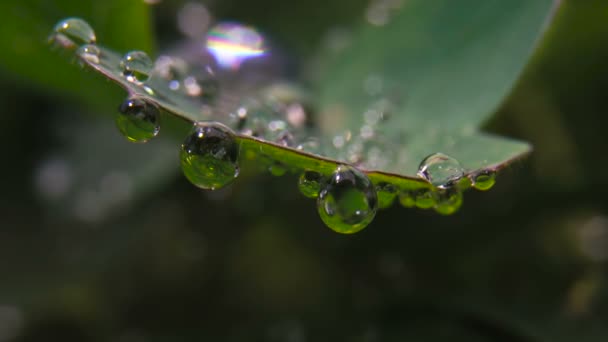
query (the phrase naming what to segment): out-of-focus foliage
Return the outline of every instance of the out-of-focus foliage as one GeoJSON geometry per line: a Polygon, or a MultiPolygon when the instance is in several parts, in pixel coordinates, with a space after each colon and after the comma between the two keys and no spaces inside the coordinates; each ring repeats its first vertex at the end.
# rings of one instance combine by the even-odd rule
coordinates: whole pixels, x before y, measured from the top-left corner
{"type": "MultiPolygon", "coordinates": [[[[63,160],[73,136],[69,126],[48,123],[66,121],[80,126],[85,106],[73,113],[73,98],[67,103],[55,96],[61,91],[32,87],[18,69],[2,68],[0,129],[1,177],[4,181],[0,199],[0,340],[17,341],[63,340],[68,341],[188,341],[193,340],[318,341],[476,340],[483,341],[604,341],[608,336],[606,325],[608,310],[607,272],[608,228],[604,149],[608,142],[602,128],[606,125],[604,91],[608,77],[608,28],[604,22],[608,7],[604,0],[584,1],[565,0],[546,41],[512,95],[489,126],[490,131],[531,141],[536,148],[529,161],[512,166],[490,193],[474,193],[458,215],[447,218],[394,206],[358,236],[346,237],[332,233],[319,222],[313,208],[297,193],[295,177],[273,178],[262,175],[253,182],[241,182],[222,192],[202,195],[181,178],[139,202],[127,201],[115,209],[112,216],[83,221],[77,217],[65,218],[50,209],[59,190],[44,186],[61,184],[61,178],[44,177],[74,173],[74,165],[58,162],[48,173],[48,161],[63,160]]],[[[325,13],[322,8],[349,8],[339,22],[346,26],[360,19],[366,2],[308,0],[300,12],[284,10],[289,2],[224,0],[209,3],[209,8],[223,18],[243,19],[283,38],[275,19],[288,23],[290,40],[307,42],[293,51],[303,51],[319,42],[329,20],[298,21],[304,13],[325,13]]],[[[167,3],[154,10],[159,29],[171,27],[175,11],[166,10],[175,4],[167,3]]],[[[90,139],[90,156],[115,135],[90,139]]],[[[75,13],[49,14],[48,28],[58,19],[75,13]]],[[[66,63],[59,55],[49,69],[66,63]]],[[[20,7],[24,2],[13,2],[4,13],[20,7]]],[[[100,82],[96,75],[83,74],[84,79],[100,82]]],[[[94,194],[104,193],[102,187],[93,189],[94,194]]],[[[1,42],[9,41],[2,30],[1,42]]]]}

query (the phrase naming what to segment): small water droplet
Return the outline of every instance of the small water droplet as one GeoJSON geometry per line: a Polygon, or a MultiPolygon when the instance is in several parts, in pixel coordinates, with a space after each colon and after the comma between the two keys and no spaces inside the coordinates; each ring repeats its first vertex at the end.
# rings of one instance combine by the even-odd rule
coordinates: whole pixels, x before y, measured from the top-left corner
{"type": "Polygon", "coordinates": [[[299,189],[301,193],[305,196],[309,198],[317,198],[319,194],[321,188],[322,176],[320,173],[313,171],[307,170],[300,176],[298,184],[299,189]]]}
{"type": "Polygon", "coordinates": [[[381,209],[385,209],[391,207],[397,196],[397,188],[392,184],[384,182],[377,184],[376,189],[378,200],[378,207],[381,209]]]}
{"type": "Polygon", "coordinates": [[[199,122],[194,125],[193,130],[183,143],[181,149],[180,156],[183,173],[190,182],[200,188],[213,190],[221,188],[229,184],[238,176],[239,172],[238,160],[239,148],[234,133],[227,127],[217,123],[199,122]]]}
{"type": "Polygon", "coordinates": [[[409,191],[405,191],[399,194],[399,201],[402,206],[406,208],[412,208],[416,206],[416,199],[414,195],[410,192],[409,191]]]}
{"type": "Polygon", "coordinates": [[[79,48],[78,49],[76,53],[81,59],[90,63],[97,64],[99,64],[100,60],[99,58],[101,53],[99,47],[93,44],[87,44],[83,45],[79,48]]]}
{"type": "Polygon", "coordinates": [[[153,63],[149,56],[145,52],[141,51],[131,51],[126,54],[120,61],[120,66],[123,70],[123,74],[127,79],[132,82],[143,82],[147,80],[151,71],[153,67],[153,63]]]}
{"type": "Polygon", "coordinates": [[[428,181],[435,186],[441,188],[449,187],[462,178],[464,174],[464,169],[456,159],[442,153],[434,153],[425,158],[419,165],[418,174],[420,177],[428,181]]]}
{"type": "Polygon", "coordinates": [[[317,154],[320,152],[321,146],[319,139],[315,138],[316,137],[311,137],[297,146],[297,150],[305,151],[305,152],[317,154]]]}
{"type": "Polygon", "coordinates": [[[420,189],[415,192],[414,193],[415,202],[415,206],[421,209],[429,209],[433,207],[436,203],[435,194],[433,190],[427,188],[423,189],[420,189]]]}
{"type": "Polygon", "coordinates": [[[117,126],[120,131],[129,141],[136,142],[146,142],[154,137],[159,133],[160,127],[159,121],[160,115],[158,108],[155,105],[138,98],[129,98],[122,103],[119,108],[120,113],[116,119],[117,126]]]}
{"type": "Polygon", "coordinates": [[[347,234],[358,232],[367,226],[374,219],[378,206],[378,199],[373,185],[369,178],[363,173],[355,168],[341,164],[333,173],[322,187],[317,201],[318,211],[321,218],[328,227],[337,232],[347,234]]]}
{"type": "Polygon", "coordinates": [[[80,46],[84,44],[94,44],[96,41],[96,36],[94,31],[90,25],[85,21],[79,18],[68,18],[58,22],[54,28],[54,34],[51,36],[50,41],[54,42],[65,48],[75,48],[76,46],[80,46]]]}
{"type": "Polygon", "coordinates": [[[463,195],[461,191],[455,187],[453,188],[440,190],[437,194],[437,202],[435,207],[435,211],[440,214],[445,215],[449,215],[453,214],[459,210],[463,203],[463,195]]]}
{"type": "Polygon", "coordinates": [[[485,170],[476,174],[471,177],[472,186],[478,190],[485,191],[490,189],[494,186],[496,179],[496,173],[491,170],[485,170]]]}

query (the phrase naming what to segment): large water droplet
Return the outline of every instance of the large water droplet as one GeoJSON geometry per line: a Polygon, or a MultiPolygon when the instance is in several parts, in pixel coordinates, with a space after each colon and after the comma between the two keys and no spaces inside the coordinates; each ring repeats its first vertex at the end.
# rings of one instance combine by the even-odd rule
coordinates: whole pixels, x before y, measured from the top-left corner
{"type": "Polygon", "coordinates": [[[381,209],[385,209],[391,207],[397,196],[397,188],[392,184],[384,182],[378,184],[376,188],[378,200],[378,207],[381,209]]]}
{"type": "Polygon", "coordinates": [[[153,104],[147,102],[139,98],[129,98],[122,103],[119,108],[120,113],[116,119],[117,126],[120,131],[129,141],[136,142],[146,142],[154,137],[159,133],[160,127],[159,121],[160,115],[158,108],[153,104]]]}
{"type": "Polygon", "coordinates": [[[299,179],[298,186],[301,193],[305,196],[309,198],[317,198],[319,194],[321,188],[322,176],[320,173],[313,171],[308,170],[301,175],[299,179]]]}
{"type": "Polygon", "coordinates": [[[463,203],[463,195],[461,191],[455,187],[450,189],[440,190],[437,194],[437,202],[435,207],[435,211],[443,215],[449,215],[453,214],[459,210],[463,203]]]}
{"type": "Polygon", "coordinates": [[[180,156],[183,173],[190,182],[200,188],[213,190],[221,188],[232,182],[239,174],[238,158],[239,148],[233,133],[228,127],[217,123],[199,122],[195,124],[193,130],[183,143],[181,149],[180,156]]]}
{"type": "Polygon", "coordinates": [[[54,28],[54,33],[51,37],[50,40],[65,48],[73,48],[85,44],[94,44],[96,41],[96,36],[94,31],[90,25],[85,21],[79,18],[68,18],[58,22],[54,28]]]}
{"type": "Polygon", "coordinates": [[[333,230],[339,233],[348,234],[358,232],[367,226],[373,219],[377,211],[378,203],[377,195],[373,185],[369,178],[362,172],[350,166],[340,165],[323,186],[317,201],[319,215],[326,225],[333,230]]]}
{"type": "Polygon", "coordinates": [[[120,66],[123,70],[123,74],[129,81],[136,82],[143,82],[147,80],[151,71],[153,68],[153,63],[149,56],[145,52],[141,51],[131,51],[126,54],[120,61],[120,66]]]}
{"type": "Polygon", "coordinates": [[[456,159],[447,155],[440,153],[434,153],[425,158],[419,165],[418,175],[428,181],[435,186],[441,188],[449,187],[462,178],[464,174],[464,169],[456,159]]]}
{"type": "Polygon", "coordinates": [[[485,191],[490,189],[494,186],[496,177],[496,172],[489,170],[479,172],[471,177],[472,186],[478,190],[485,191]]]}

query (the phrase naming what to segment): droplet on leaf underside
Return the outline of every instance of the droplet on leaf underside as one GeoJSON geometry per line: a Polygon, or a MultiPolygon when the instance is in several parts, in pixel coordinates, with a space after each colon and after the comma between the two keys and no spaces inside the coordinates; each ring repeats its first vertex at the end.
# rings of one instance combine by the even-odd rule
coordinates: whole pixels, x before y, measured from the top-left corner
{"type": "Polygon", "coordinates": [[[119,113],[116,119],[116,124],[120,132],[131,142],[146,142],[158,135],[160,128],[159,120],[160,116],[159,110],[157,106],[140,98],[129,98],[122,103],[119,108],[119,113]]]}
{"type": "Polygon", "coordinates": [[[357,169],[350,166],[340,165],[322,186],[317,201],[318,211],[321,218],[328,227],[339,233],[348,234],[355,233],[365,228],[374,219],[378,206],[378,199],[374,186],[369,178],[363,173],[357,169]]]}
{"type": "Polygon", "coordinates": [[[471,176],[471,180],[473,188],[483,191],[487,191],[493,187],[496,181],[496,172],[489,170],[485,170],[487,171],[482,171],[471,176]]]}
{"type": "Polygon", "coordinates": [[[301,193],[305,196],[309,198],[317,198],[319,194],[321,187],[322,180],[322,176],[319,172],[313,171],[308,170],[300,175],[298,183],[298,187],[301,193]]]}
{"type": "Polygon", "coordinates": [[[206,122],[198,122],[182,144],[180,156],[183,173],[189,181],[199,188],[213,190],[224,187],[232,182],[239,174],[238,158],[239,152],[239,147],[236,141],[234,133],[227,127],[218,123],[206,122]]]}

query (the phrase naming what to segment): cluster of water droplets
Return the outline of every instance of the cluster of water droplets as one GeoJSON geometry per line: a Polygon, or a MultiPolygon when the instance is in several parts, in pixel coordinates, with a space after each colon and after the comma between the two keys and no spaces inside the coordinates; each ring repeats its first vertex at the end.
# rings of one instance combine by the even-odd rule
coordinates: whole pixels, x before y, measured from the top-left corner
{"type": "MultiPolygon", "coordinates": [[[[194,121],[191,131],[182,143],[179,156],[184,176],[200,189],[214,190],[222,188],[233,182],[239,174],[239,160],[243,139],[261,139],[282,148],[289,148],[309,154],[330,156],[340,162],[333,171],[301,170],[285,164],[260,150],[255,152],[255,156],[274,176],[281,176],[291,170],[299,174],[298,186],[302,194],[317,201],[318,213],[325,224],[336,232],[347,234],[358,232],[367,226],[374,218],[378,209],[390,208],[397,200],[403,207],[433,208],[441,214],[452,214],[462,206],[462,191],[471,186],[480,190],[487,190],[494,184],[495,174],[491,170],[469,175],[456,159],[441,153],[434,153],[421,162],[418,174],[425,182],[411,181],[405,185],[372,179],[361,169],[381,170],[396,157],[390,154],[397,149],[383,143],[382,127],[390,117],[394,106],[393,102],[385,98],[376,99],[363,113],[362,124],[358,132],[348,131],[325,140],[317,137],[311,107],[297,89],[280,83],[261,91],[259,95],[246,97],[227,113],[217,108],[222,106],[214,103],[220,95],[219,83],[212,66],[193,68],[181,58],[161,56],[154,62],[144,51],[132,51],[125,54],[114,67],[119,73],[110,75],[128,86],[130,95],[119,107],[116,119],[117,128],[129,141],[143,143],[157,136],[160,130],[160,107],[166,108],[174,96],[181,96],[189,100],[174,106],[190,103],[201,119],[194,121]]],[[[76,50],[76,54],[85,64],[98,65],[105,61],[104,50],[97,46],[95,31],[84,21],[77,18],[69,18],[57,24],[50,40],[63,48],[76,50]]],[[[249,56],[263,53],[258,40],[251,29],[237,29],[233,24],[216,28],[213,47],[216,54],[222,49],[249,56]],[[227,41],[229,36],[216,34],[223,29],[250,45],[239,49],[238,42],[227,41]]],[[[378,82],[369,79],[367,86],[374,93],[378,82]]]]}

